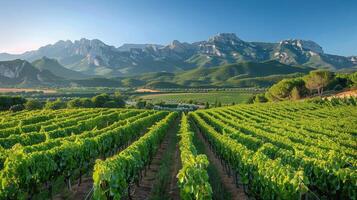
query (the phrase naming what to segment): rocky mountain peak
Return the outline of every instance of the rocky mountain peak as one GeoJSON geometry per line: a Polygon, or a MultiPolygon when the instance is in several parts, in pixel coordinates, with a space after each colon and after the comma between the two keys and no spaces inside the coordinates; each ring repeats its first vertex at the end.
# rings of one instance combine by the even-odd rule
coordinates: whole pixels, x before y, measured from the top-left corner
{"type": "Polygon", "coordinates": [[[184,42],[182,43],[177,40],[173,40],[166,48],[167,50],[167,48],[176,52],[184,53],[185,51],[192,50],[195,48],[194,45],[184,42]]]}
{"type": "Polygon", "coordinates": [[[288,40],[286,40],[280,41],[279,45],[291,45],[303,51],[305,50],[311,51],[314,53],[322,54],[324,53],[322,47],[320,46],[316,43],[310,40],[291,39],[290,39],[288,40]]]}
{"type": "Polygon", "coordinates": [[[173,45],[173,47],[181,45],[181,43],[177,40],[173,40],[171,44],[172,47],[173,45]]]}
{"type": "Polygon", "coordinates": [[[352,56],[351,55],[350,60],[353,64],[357,64],[357,56],[352,56]]]}
{"type": "Polygon", "coordinates": [[[216,35],[208,39],[210,40],[207,41],[212,42],[225,42],[236,41],[240,41],[242,40],[238,38],[235,33],[220,33],[216,35]]]}
{"type": "Polygon", "coordinates": [[[71,40],[60,40],[54,44],[54,46],[58,46],[67,47],[74,44],[72,42],[71,40]]]}
{"type": "Polygon", "coordinates": [[[260,62],[273,59],[289,65],[305,65],[318,68],[327,66],[333,69],[346,68],[356,66],[357,61],[357,57],[352,57],[336,56],[323,53],[323,49],[313,41],[296,39],[283,40],[279,43],[259,42],[247,42],[240,39],[233,33],[220,33],[211,37],[207,40],[190,43],[182,42],[174,40],[169,44],[165,46],[153,44],[124,44],[118,48],[108,45],[97,39],[91,40],[83,38],[75,41],[66,40],[61,40],[54,44],[42,47],[38,50],[29,52],[19,55],[0,54],[0,60],[12,60],[18,58],[25,59],[29,61],[40,59],[44,56],[54,59],[57,59],[60,64],[69,69],[81,72],[90,75],[113,75],[117,76],[126,75],[133,75],[146,72],[165,71],[169,72],[180,69],[187,69],[199,66],[211,67],[222,64],[249,61],[260,62]]]}
{"type": "Polygon", "coordinates": [[[82,45],[92,47],[103,47],[107,46],[106,44],[101,41],[97,39],[90,40],[85,38],[80,39],[78,42],[78,40],[74,42],[77,45],[82,45]]]}

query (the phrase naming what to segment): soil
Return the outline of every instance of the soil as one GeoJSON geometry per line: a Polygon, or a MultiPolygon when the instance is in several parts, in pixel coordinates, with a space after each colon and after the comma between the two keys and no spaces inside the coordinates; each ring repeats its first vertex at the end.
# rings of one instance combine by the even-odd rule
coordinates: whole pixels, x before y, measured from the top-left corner
{"type": "Polygon", "coordinates": [[[339,93],[331,97],[329,97],[327,98],[329,99],[333,97],[341,98],[356,97],[357,97],[357,90],[350,90],[352,91],[347,91],[339,93]]]}
{"type": "Polygon", "coordinates": [[[21,88],[0,88],[0,93],[5,93],[12,92],[16,93],[17,92],[39,92],[41,91],[45,93],[45,94],[49,94],[56,93],[56,90],[48,89],[37,89],[21,88]]]}
{"type": "MultiPolygon", "coordinates": [[[[93,194],[93,184],[92,173],[88,173],[90,174],[88,176],[84,176],[83,175],[81,184],[78,187],[78,184],[72,184],[71,192],[66,188],[63,189],[60,193],[56,194],[53,198],[55,200],[79,200],[91,199],[91,198],[93,194]]],[[[130,143],[134,142],[147,132],[147,130],[144,130],[139,137],[133,139],[130,143]]],[[[114,154],[116,154],[120,152],[120,150],[116,153],[114,154]]],[[[78,180],[76,180],[76,183],[78,183],[78,180]]],[[[164,137],[167,137],[168,133],[167,135],[164,137]]]]}
{"type": "Polygon", "coordinates": [[[229,176],[226,172],[224,167],[221,163],[220,161],[209,147],[209,143],[203,138],[202,134],[198,131],[197,130],[197,135],[200,141],[201,140],[205,145],[205,154],[206,154],[208,158],[210,163],[214,165],[218,170],[218,173],[221,179],[223,185],[231,195],[232,200],[247,200],[249,199],[247,195],[245,193],[243,189],[243,185],[239,185],[239,187],[237,187],[234,180],[234,176],[229,176]]]}
{"type": "MultiPolygon", "coordinates": [[[[177,134],[177,129],[173,127],[177,126],[179,122],[177,119],[174,126],[170,128],[159,148],[151,163],[150,167],[146,171],[146,173],[140,182],[138,186],[134,185],[131,196],[133,200],[145,200],[150,199],[151,193],[156,182],[156,177],[161,165],[161,160],[165,154],[169,144],[175,134],[177,134]]],[[[175,199],[173,200],[179,199],[179,195],[177,185],[176,175],[179,168],[177,163],[178,163],[177,157],[180,153],[177,153],[178,149],[178,144],[176,148],[175,157],[173,165],[171,169],[172,173],[171,182],[169,187],[170,199],[175,199]],[[174,180],[174,185],[173,183],[174,180]]]]}
{"type": "Polygon", "coordinates": [[[175,151],[174,157],[175,155],[174,162],[173,164],[172,162],[172,167],[171,180],[170,184],[169,193],[171,197],[172,200],[179,200],[180,193],[179,191],[177,175],[182,166],[181,163],[179,147],[179,143],[177,141],[175,151]]]}
{"type": "Polygon", "coordinates": [[[138,89],[134,91],[137,92],[144,92],[142,93],[150,92],[154,93],[159,92],[161,91],[157,90],[149,89],[145,88],[141,88],[143,89],[138,89]]]}

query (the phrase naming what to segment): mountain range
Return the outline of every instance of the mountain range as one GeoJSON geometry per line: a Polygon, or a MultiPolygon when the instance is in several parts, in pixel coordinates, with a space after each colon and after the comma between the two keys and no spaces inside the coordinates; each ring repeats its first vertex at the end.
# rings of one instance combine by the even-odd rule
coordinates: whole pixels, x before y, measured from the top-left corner
{"type": "Polygon", "coordinates": [[[29,62],[33,62],[44,57],[51,59],[55,59],[59,62],[47,67],[51,67],[54,75],[64,76],[71,73],[65,78],[81,78],[91,76],[120,77],[124,77],[154,72],[181,72],[202,67],[207,68],[223,65],[245,62],[253,62],[257,63],[266,62],[270,60],[276,60],[283,64],[296,66],[299,65],[314,68],[323,68],[333,70],[338,70],[352,68],[357,66],[357,56],[348,57],[328,54],[323,51],[322,47],[312,41],[294,39],[284,40],[276,43],[260,42],[248,42],[242,40],[232,33],[220,33],[204,41],[189,43],[175,40],[170,44],[166,45],[150,44],[125,44],[120,47],[116,47],[108,45],[97,39],[92,40],[84,39],[73,41],[59,41],[54,44],[44,46],[34,51],[29,51],[18,55],[3,53],[0,54],[0,61],[19,59],[25,60],[29,62]],[[56,69],[58,65],[64,66],[60,72],[56,69]]]}
{"type": "Polygon", "coordinates": [[[299,76],[307,73],[314,69],[303,66],[292,66],[283,64],[277,61],[268,61],[259,63],[253,62],[243,62],[212,67],[199,67],[179,72],[154,72],[126,77],[115,77],[109,78],[88,76],[72,70],[65,68],[54,59],[44,57],[31,63],[27,61],[18,59],[10,61],[0,61],[0,85],[3,87],[69,87],[73,86],[82,87],[138,87],[161,88],[198,87],[266,87],[271,85],[283,78],[299,76]]]}

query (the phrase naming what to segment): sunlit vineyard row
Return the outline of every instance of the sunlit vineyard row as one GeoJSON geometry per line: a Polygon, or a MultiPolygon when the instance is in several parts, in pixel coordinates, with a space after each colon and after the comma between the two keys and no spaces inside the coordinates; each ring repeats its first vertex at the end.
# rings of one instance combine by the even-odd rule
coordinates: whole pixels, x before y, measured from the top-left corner
{"type": "Polygon", "coordinates": [[[173,134],[178,136],[177,152],[179,156],[176,160],[181,168],[171,172],[177,177],[176,184],[181,199],[211,199],[216,196],[207,166],[217,165],[207,153],[212,150],[214,156],[221,161],[225,173],[234,178],[237,189],[243,187],[245,197],[259,199],[357,199],[357,106],[340,104],[336,105],[308,102],[273,103],[230,106],[195,111],[186,114],[174,112],[132,109],[115,109],[99,108],[26,111],[0,113],[0,199],[50,199],[56,195],[54,188],[62,181],[70,192],[73,185],[79,184],[84,176],[90,177],[91,185],[85,192],[91,199],[129,199],[134,185],[139,185],[165,139],[174,126],[180,127],[173,134]],[[199,140],[208,146],[206,152],[198,152],[195,140],[199,140]]]}
{"type": "Polygon", "coordinates": [[[316,199],[326,198],[333,199],[355,199],[357,192],[357,139],[357,110],[355,106],[328,106],[309,103],[290,103],[248,105],[211,109],[194,112],[190,116],[219,157],[229,166],[240,179],[241,183],[245,186],[249,195],[264,199],[299,199],[303,198],[316,199]]]}

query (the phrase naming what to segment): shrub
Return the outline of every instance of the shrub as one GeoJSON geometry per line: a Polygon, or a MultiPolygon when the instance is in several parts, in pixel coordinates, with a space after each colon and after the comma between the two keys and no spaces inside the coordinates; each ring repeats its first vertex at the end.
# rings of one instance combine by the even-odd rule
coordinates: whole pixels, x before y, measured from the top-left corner
{"type": "Polygon", "coordinates": [[[101,95],[94,96],[92,99],[92,101],[95,107],[104,107],[104,105],[108,100],[109,102],[110,98],[108,94],[99,94],[101,95]]]}
{"type": "Polygon", "coordinates": [[[55,101],[47,101],[46,105],[45,106],[46,109],[53,109],[51,110],[63,109],[67,107],[66,103],[61,100],[62,99],[58,99],[55,101]]]}
{"type": "MultiPolygon", "coordinates": [[[[295,78],[293,79],[284,79],[274,85],[267,91],[266,96],[270,101],[278,101],[287,100],[292,98],[292,92],[293,90],[297,90],[301,98],[307,94],[307,89],[306,89],[304,80],[301,78],[295,78]]],[[[294,91],[294,95],[296,95],[296,91],[294,91]]]]}
{"type": "Polygon", "coordinates": [[[27,100],[21,97],[4,96],[0,96],[0,110],[9,110],[11,106],[22,104],[24,104],[26,101],[27,100]]]}
{"type": "Polygon", "coordinates": [[[111,96],[107,94],[101,94],[93,97],[91,100],[94,105],[94,107],[107,107],[109,106],[111,108],[121,108],[125,107],[125,103],[124,98],[117,93],[116,95],[112,96],[111,96]]]}
{"type": "Polygon", "coordinates": [[[136,103],[136,108],[141,109],[145,108],[147,103],[148,102],[144,101],[141,100],[136,103]]]}
{"type": "Polygon", "coordinates": [[[25,109],[28,110],[35,110],[42,109],[43,107],[43,103],[37,100],[33,99],[32,100],[28,100],[24,105],[25,109]]]}
{"type": "Polygon", "coordinates": [[[15,112],[21,111],[25,109],[24,105],[22,104],[18,104],[16,105],[12,105],[9,109],[10,111],[15,112]]]}
{"type": "Polygon", "coordinates": [[[337,84],[334,88],[335,91],[339,91],[343,90],[343,87],[339,84],[337,84]]]}
{"type": "Polygon", "coordinates": [[[253,103],[263,103],[268,102],[268,100],[265,96],[265,94],[259,94],[255,95],[255,96],[253,100],[253,103]]]}
{"type": "Polygon", "coordinates": [[[119,108],[119,104],[118,106],[117,102],[113,101],[108,101],[104,103],[103,107],[108,108],[119,108]]]}

